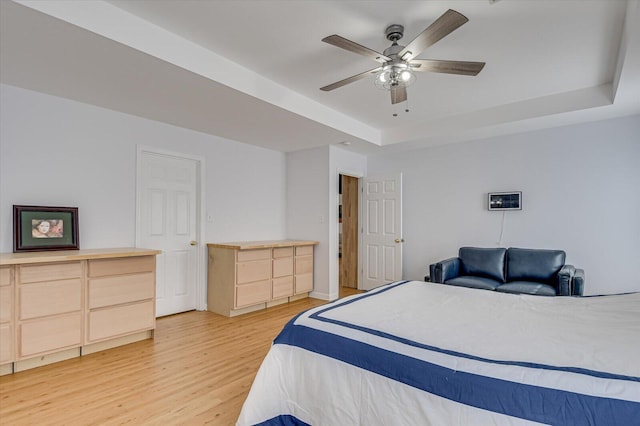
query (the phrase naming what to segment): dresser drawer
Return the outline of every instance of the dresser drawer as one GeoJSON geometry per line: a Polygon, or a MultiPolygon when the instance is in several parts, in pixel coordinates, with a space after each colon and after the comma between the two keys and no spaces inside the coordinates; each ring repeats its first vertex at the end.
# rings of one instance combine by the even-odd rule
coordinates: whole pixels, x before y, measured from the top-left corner
{"type": "Polygon", "coordinates": [[[20,342],[19,351],[22,358],[46,352],[81,346],[82,315],[79,312],[78,313],[32,321],[20,324],[20,342]]]}
{"type": "Polygon", "coordinates": [[[62,263],[39,265],[20,265],[20,275],[19,279],[20,283],[25,283],[60,280],[72,278],[80,278],[82,275],[82,264],[79,262],[73,262],[69,263],[62,263]]]}
{"type": "Polygon", "coordinates": [[[286,276],[293,275],[294,265],[293,261],[293,257],[287,257],[283,258],[278,258],[273,260],[273,276],[274,278],[286,276]]]}
{"type": "Polygon", "coordinates": [[[237,261],[240,262],[256,260],[265,259],[271,259],[271,249],[256,249],[254,250],[239,250],[237,253],[237,261]]]}
{"type": "Polygon", "coordinates": [[[81,280],[78,278],[57,281],[28,284],[19,286],[19,318],[22,320],[51,315],[79,311],[83,308],[81,304],[82,284],[81,280]]]}
{"type": "Polygon", "coordinates": [[[2,364],[13,361],[13,340],[12,329],[9,324],[0,324],[0,364],[2,364]]]}
{"type": "Polygon", "coordinates": [[[0,286],[7,286],[11,285],[11,267],[6,266],[4,267],[0,267],[0,286]]]}
{"type": "Polygon", "coordinates": [[[236,279],[237,284],[240,284],[269,279],[271,276],[271,260],[257,260],[259,261],[242,262],[237,264],[236,279]]]}
{"type": "Polygon", "coordinates": [[[266,280],[236,286],[236,308],[263,303],[269,300],[271,296],[271,280],[266,280]]]}
{"type": "Polygon", "coordinates": [[[297,246],[296,249],[296,256],[308,255],[312,255],[313,253],[313,246],[311,245],[307,245],[309,246],[297,246]]]}
{"type": "Polygon", "coordinates": [[[289,257],[293,257],[293,247],[281,247],[277,248],[273,248],[273,256],[274,258],[289,257]]]}
{"type": "Polygon", "coordinates": [[[146,330],[153,329],[155,325],[154,301],[147,301],[138,303],[131,304],[96,310],[89,313],[88,334],[88,341],[93,342],[112,337],[124,335],[146,330]]]}
{"type": "Polygon", "coordinates": [[[304,256],[300,257],[295,257],[295,275],[302,274],[308,274],[313,272],[313,256],[304,256]]]}
{"type": "Polygon", "coordinates": [[[307,275],[295,276],[295,292],[296,294],[308,292],[312,291],[313,287],[313,274],[305,274],[307,275]]]}
{"type": "Polygon", "coordinates": [[[155,293],[155,281],[153,272],[136,274],[98,278],[93,278],[89,280],[88,291],[88,304],[90,309],[132,302],[140,301],[153,298],[155,293]]]}
{"type": "Polygon", "coordinates": [[[12,291],[12,287],[8,287],[0,287],[0,323],[9,322],[12,318],[12,302],[13,296],[12,291]]]}
{"type": "Polygon", "coordinates": [[[275,299],[291,296],[294,294],[294,279],[292,275],[287,277],[279,278],[274,278],[272,282],[272,298],[275,299]]]}
{"type": "Polygon", "coordinates": [[[97,277],[123,274],[136,273],[151,272],[155,271],[155,256],[143,256],[139,257],[133,257],[109,259],[88,260],[88,275],[91,277],[97,277]]]}

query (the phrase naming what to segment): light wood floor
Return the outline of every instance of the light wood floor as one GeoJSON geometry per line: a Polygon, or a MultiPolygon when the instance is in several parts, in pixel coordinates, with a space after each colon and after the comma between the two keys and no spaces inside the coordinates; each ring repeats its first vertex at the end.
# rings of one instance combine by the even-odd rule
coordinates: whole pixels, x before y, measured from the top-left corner
{"type": "Polygon", "coordinates": [[[287,321],[299,312],[326,302],[315,299],[305,299],[234,318],[228,318],[208,312],[190,312],[158,319],[155,338],[121,347],[7,376],[0,377],[0,425],[172,425],[176,424],[195,425],[203,424],[224,425],[234,424],[259,366],[275,337],[287,321]]]}

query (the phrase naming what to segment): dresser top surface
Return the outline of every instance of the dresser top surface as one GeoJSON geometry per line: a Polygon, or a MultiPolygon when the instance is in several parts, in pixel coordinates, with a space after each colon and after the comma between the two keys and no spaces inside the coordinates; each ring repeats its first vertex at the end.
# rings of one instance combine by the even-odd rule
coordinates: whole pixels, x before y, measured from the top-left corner
{"type": "Polygon", "coordinates": [[[318,241],[302,240],[291,240],[287,239],[285,240],[276,240],[254,241],[227,242],[221,243],[211,243],[207,244],[208,247],[233,249],[242,250],[269,248],[314,245],[320,244],[318,241]]]}
{"type": "Polygon", "coordinates": [[[0,266],[5,265],[24,264],[54,262],[93,259],[101,259],[121,257],[130,257],[162,254],[161,250],[125,247],[127,248],[84,249],[82,250],[67,250],[59,251],[37,252],[0,253],[0,266]]]}

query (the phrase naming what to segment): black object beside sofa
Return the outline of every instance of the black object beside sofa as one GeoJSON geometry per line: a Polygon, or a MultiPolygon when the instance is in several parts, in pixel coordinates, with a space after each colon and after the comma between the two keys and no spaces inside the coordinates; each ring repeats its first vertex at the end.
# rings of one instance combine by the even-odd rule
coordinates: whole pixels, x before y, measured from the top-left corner
{"type": "Polygon", "coordinates": [[[566,253],[561,250],[528,249],[516,248],[491,248],[463,247],[459,250],[459,256],[438,262],[429,266],[431,282],[491,290],[509,293],[542,295],[551,296],[582,296],[584,288],[584,270],[565,264],[566,253]]]}

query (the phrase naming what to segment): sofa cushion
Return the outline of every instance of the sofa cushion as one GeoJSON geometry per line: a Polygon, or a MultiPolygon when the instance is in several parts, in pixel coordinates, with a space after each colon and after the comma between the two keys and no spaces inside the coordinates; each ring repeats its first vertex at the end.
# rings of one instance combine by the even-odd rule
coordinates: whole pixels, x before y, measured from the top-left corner
{"type": "Polygon", "coordinates": [[[475,276],[461,276],[444,281],[445,284],[452,285],[483,289],[490,290],[494,290],[500,286],[501,282],[488,278],[475,276]]]}
{"type": "Polygon", "coordinates": [[[504,266],[506,253],[506,249],[502,248],[487,248],[463,247],[459,249],[460,267],[460,275],[475,276],[484,277],[499,281],[501,283],[505,282],[504,266]]]}
{"type": "Polygon", "coordinates": [[[496,288],[496,291],[501,292],[509,293],[526,294],[536,295],[555,296],[557,292],[553,286],[537,282],[517,281],[513,282],[509,282],[501,285],[496,288]]]}
{"type": "Polygon", "coordinates": [[[507,252],[506,273],[506,282],[521,281],[530,281],[539,282],[555,286],[555,279],[557,274],[563,266],[565,262],[565,252],[560,250],[523,249],[517,248],[509,248],[507,252]]]}

